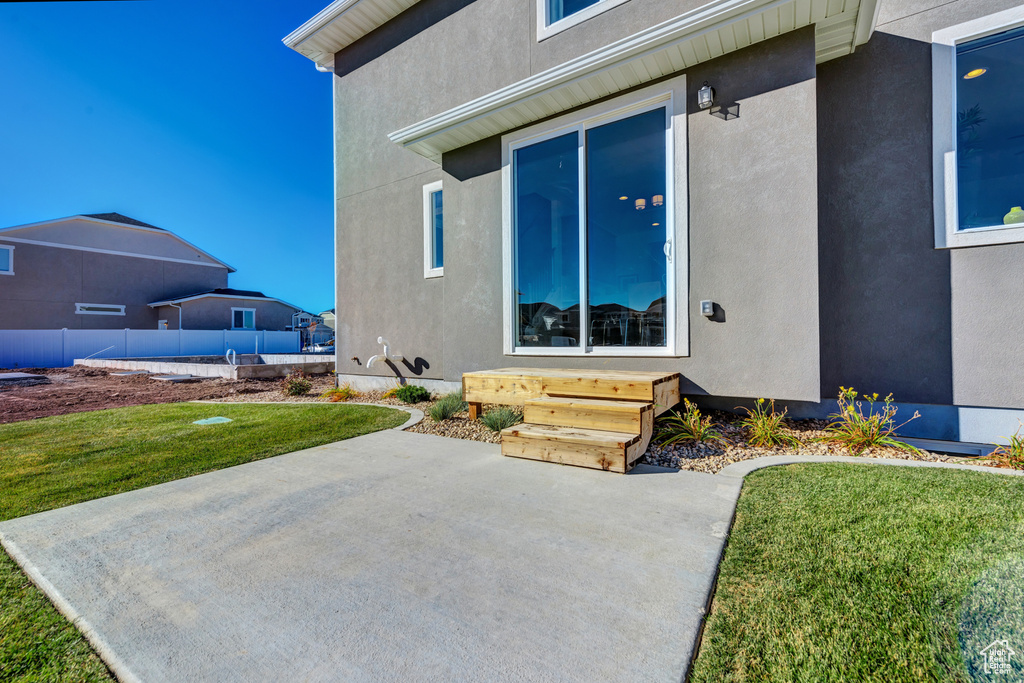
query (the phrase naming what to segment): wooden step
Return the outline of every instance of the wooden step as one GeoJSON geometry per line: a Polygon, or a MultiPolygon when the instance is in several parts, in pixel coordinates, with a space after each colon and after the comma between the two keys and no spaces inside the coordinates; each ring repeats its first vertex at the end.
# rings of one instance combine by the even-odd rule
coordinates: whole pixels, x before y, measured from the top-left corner
{"type": "Polygon", "coordinates": [[[644,452],[641,447],[642,435],[580,428],[523,423],[503,430],[501,444],[502,454],[506,456],[544,461],[624,473],[628,471],[644,452]]]}
{"type": "Polygon", "coordinates": [[[589,429],[638,435],[642,436],[641,453],[646,451],[653,431],[654,409],[652,404],[638,402],[579,398],[543,397],[536,399],[527,399],[524,408],[524,422],[535,424],[589,429]]]}
{"type": "Polygon", "coordinates": [[[641,401],[654,404],[656,416],[679,403],[679,374],[657,372],[571,369],[504,368],[493,370],[465,373],[463,377],[463,399],[472,404],[492,403],[511,405],[524,405],[526,400],[548,396],[641,401]]]}

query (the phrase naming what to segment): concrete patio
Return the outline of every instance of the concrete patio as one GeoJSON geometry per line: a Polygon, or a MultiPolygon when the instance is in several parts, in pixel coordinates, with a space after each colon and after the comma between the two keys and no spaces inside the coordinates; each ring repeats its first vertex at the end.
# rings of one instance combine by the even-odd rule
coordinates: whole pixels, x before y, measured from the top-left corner
{"type": "Polygon", "coordinates": [[[688,665],[741,480],[645,467],[620,475],[500,457],[499,446],[388,430],[342,442],[1,523],[3,544],[86,634],[122,680],[165,681],[343,680],[348,681],[681,681],[688,665]]]}

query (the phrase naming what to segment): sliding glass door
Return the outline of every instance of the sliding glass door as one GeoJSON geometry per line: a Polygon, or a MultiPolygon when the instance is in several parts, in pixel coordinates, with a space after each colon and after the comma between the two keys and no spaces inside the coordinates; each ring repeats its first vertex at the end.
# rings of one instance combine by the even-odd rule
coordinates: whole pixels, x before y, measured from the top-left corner
{"type": "Polygon", "coordinates": [[[601,353],[627,349],[665,348],[669,337],[671,229],[667,111],[662,107],[588,125],[513,149],[513,283],[514,347],[522,349],[601,353]]]}

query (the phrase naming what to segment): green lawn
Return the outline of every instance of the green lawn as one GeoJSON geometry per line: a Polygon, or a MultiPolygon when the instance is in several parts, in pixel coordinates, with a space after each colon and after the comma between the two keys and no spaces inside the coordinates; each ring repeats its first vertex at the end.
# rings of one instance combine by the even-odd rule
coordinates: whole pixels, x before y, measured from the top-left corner
{"type": "Polygon", "coordinates": [[[1024,647],[1024,478],[951,470],[862,465],[836,463],[775,467],[755,472],[746,479],[691,681],[882,681],[886,682],[1024,680],[1023,658],[1018,656],[1013,674],[983,674],[981,650],[997,638],[1006,638],[1019,655],[1024,647]]]}
{"type": "MultiPolygon", "coordinates": [[[[181,404],[143,406],[75,414],[0,425],[0,521],[341,440],[400,425],[407,419],[407,414],[393,409],[332,404],[279,405],[181,404]],[[204,426],[193,425],[192,421],[213,416],[230,417],[234,422],[204,426]]],[[[104,681],[113,679],[82,637],[52,606],[5,553],[0,553],[0,681],[104,681]]]]}

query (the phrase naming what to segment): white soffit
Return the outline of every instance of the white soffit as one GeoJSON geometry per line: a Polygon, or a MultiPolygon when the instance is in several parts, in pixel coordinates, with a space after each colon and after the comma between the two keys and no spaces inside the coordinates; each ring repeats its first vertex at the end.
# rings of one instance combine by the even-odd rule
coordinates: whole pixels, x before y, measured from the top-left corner
{"type": "Polygon", "coordinates": [[[334,54],[379,27],[418,2],[420,0],[337,0],[283,39],[285,45],[314,61],[320,67],[328,68],[333,64],[334,54]]]}
{"type": "Polygon", "coordinates": [[[683,15],[390,134],[390,140],[438,163],[442,154],[679,71],[773,37],[811,25],[815,26],[817,64],[848,54],[869,39],[874,28],[879,0],[716,0],[683,15]]]}

